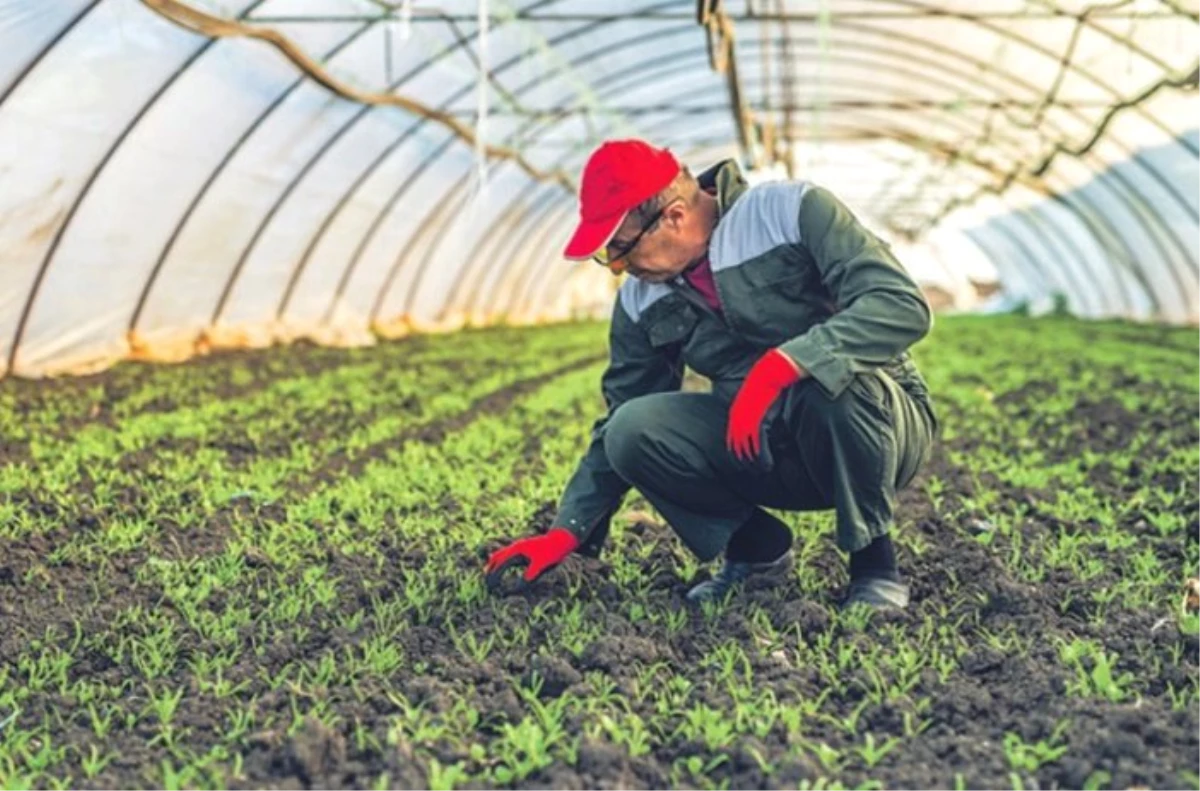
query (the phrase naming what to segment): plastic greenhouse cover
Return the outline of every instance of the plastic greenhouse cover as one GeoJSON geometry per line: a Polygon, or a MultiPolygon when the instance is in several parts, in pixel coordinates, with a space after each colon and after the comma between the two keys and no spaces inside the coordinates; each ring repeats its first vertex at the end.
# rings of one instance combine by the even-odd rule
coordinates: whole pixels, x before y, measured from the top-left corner
{"type": "MultiPolygon", "coordinates": [[[[413,3],[410,7],[367,0],[60,0],[0,0],[0,371],[31,375],[94,369],[128,356],[177,359],[206,349],[310,337],[325,343],[371,343],[376,335],[461,327],[464,321],[543,321],[607,313],[615,281],[599,268],[566,266],[557,255],[575,220],[572,182],[589,151],[604,137],[641,136],[671,147],[696,171],[728,156],[761,162],[766,149],[740,150],[728,76],[713,69],[694,3],[562,0],[413,3]],[[167,18],[182,6],[232,25],[233,34],[210,37],[167,18]],[[477,146],[445,120],[523,158],[483,161],[477,146]],[[424,112],[361,99],[390,95],[414,101],[424,112]],[[284,39],[316,70],[310,72],[277,43],[284,39]]],[[[880,234],[894,241],[914,275],[971,304],[973,283],[997,277],[1011,294],[1043,302],[1064,291],[1077,313],[1188,321],[1197,320],[1196,9],[1163,2],[1119,4],[843,1],[790,7],[791,18],[750,18],[746,1],[723,4],[735,31],[737,78],[748,111],[789,142],[752,179],[802,177],[831,186],[880,234]]]]}

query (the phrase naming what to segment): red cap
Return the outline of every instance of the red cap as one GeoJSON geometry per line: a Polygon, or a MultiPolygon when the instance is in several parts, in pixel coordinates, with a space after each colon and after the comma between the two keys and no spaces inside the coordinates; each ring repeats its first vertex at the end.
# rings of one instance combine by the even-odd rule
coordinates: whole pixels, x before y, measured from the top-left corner
{"type": "Polygon", "coordinates": [[[585,260],[607,245],[629,212],[667,187],[681,170],[680,164],[669,150],[655,148],[640,139],[605,141],[590,157],[584,168],[580,190],[580,222],[562,253],[569,260],[585,260]]]}

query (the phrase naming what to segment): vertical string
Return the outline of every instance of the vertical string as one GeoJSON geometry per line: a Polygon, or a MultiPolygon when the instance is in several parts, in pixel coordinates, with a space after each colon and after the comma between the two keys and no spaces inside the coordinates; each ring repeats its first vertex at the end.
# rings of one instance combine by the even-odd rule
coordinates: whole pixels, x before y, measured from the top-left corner
{"type": "Polygon", "coordinates": [[[402,41],[407,41],[411,35],[413,6],[411,0],[403,0],[400,7],[400,15],[399,34],[402,41]]]}
{"type": "Polygon", "coordinates": [[[485,188],[487,174],[487,156],[486,152],[488,124],[489,75],[490,71],[488,46],[489,20],[488,0],[477,0],[478,16],[477,58],[479,66],[479,77],[477,83],[476,162],[476,175],[479,192],[485,188]]]}
{"type": "Polygon", "coordinates": [[[385,84],[390,85],[394,83],[393,52],[392,30],[394,22],[390,21],[384,27],[384,48],[385,70],[385,84]]]}
{"type": "Polygon", "coordinates": [[[465,254],[468,243],[484,225],[483,216],[487,202],[489,93],[490,83],[489,43],[488,38],[490,23],[488,0],[477,0],[477,19],[478,33],[476,42],[478,71],[476,97],[476,115],[474,157],[474,173],[470,185],[465,208],[455,220],[449,246],[443,248],[443,254],[456,259],[465,254]]]}
{"type": "Polygon", "coordinates": [[[1136,2],[1133,11],[1129,17],[1124,41],[1126,65],[1125,72],[1127,77],[1131,76],[1133,69],[1133,48],[1130,44],[1135,31],[1136,25],[1137,6],[1136,2]]]}
{"type": "Polygon", "coordinates": [[[400,13],[398,18],[394,13],[395,7],[389,8],[389,20],[384,26],[385,68],[387,86],[395,83],[394,53],[394,39],[398,38],[401,42],[405,42],[411,37],[412,0],[403,0],[399,7],[400,13]]]}
{"type": "Polygon", "coordinates": [[[828,0],[820,0],[818,7],[818,46],[819,54],[817,65],[816,89],[813,103],[814,109],[813,141],[815,145],[815,159],[818,166],[824,165],[824,143],[823,116],[828,100],[828,67],[830,59],[831,45],[832,12],[828,0]]]}

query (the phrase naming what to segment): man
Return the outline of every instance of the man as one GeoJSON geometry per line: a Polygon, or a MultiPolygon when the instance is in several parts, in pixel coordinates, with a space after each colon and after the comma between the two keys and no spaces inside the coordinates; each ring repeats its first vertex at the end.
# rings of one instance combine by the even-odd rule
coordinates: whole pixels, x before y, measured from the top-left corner
{"type": "Polygon", "coordinates": [[[620,285],[610,327],[611,360],[601,382],[609,412],[594,425],[590,446],[567,486],[551,530],[493,552],[485,568],[492,574],[512,561],[528,561],[524,577],[530,582],[574,552],[596,557],[608,534],[610,520],[631,486],[640,491],[702,562],[724,554],[721,570],[686,594],[694,602],[720,598],[752,575],[780,576],[792,567],[792,531],[764,508],[805,511],[836,509],[838,547],[849,554],[851,585],[844,605],[863,603],[876,608],[907,607],[909,592],[899,573],[890,536],[896,491],[907,485],[927,459],[938,426],[926,385],[906,351],[933,326],[928,302],[885,244],[870,232],[826,189],[800,180],[747,186],[735,161],[724,161],[694,178],[669,152],[634,139],[600,145],[585,165],[580,193],[580,222],[563,253],[568,260],[593,260],[629,277],[620,285]],[[679,392],[685,364],[712,381],[711,393],[679,392]]]}

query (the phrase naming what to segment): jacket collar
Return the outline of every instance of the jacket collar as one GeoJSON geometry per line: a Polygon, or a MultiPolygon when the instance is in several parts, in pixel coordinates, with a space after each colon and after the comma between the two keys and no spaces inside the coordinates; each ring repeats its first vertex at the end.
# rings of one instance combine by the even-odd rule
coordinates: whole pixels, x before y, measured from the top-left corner
{"type": "Polygon", "coordinates": [[[738,162],[734,159],[726,159],[710,167],[697,175],[697,180],[702,190],[710,191],[715,188],[719,214],[718,219],[726,214],[736,200],[748,189],[749,185],[743,175],[738,162]]]}

